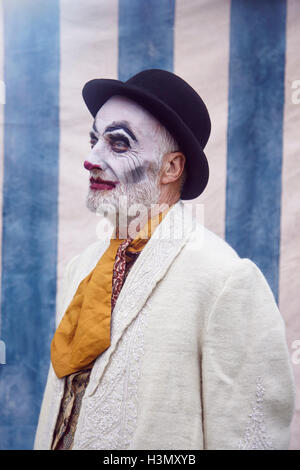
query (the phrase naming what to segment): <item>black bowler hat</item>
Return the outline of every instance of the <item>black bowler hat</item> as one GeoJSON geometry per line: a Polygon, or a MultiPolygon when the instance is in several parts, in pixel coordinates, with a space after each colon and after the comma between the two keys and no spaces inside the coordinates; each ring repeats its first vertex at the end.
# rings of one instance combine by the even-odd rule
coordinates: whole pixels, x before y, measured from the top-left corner
{"type": "Polygon", "coordinates": [[[186,200],[195,198],[201,194],[207,185],[209,174],[209,169],[207,160],[203,150],[208,140],[211,129],[210,118],[206,107],[201,98],[189,84],[173,73],[158,69],[150,69],[138,73],[125,82],[111,79],[94,79],[87,82],[82,91],[84,100],[89,110],[94,117],[105,102],[114,95],[121,95],[130,98],[146,109],[164,125],[178,143],[180,151],[185,154],[187,177],[181,193],[181,198],[186,200]]]}

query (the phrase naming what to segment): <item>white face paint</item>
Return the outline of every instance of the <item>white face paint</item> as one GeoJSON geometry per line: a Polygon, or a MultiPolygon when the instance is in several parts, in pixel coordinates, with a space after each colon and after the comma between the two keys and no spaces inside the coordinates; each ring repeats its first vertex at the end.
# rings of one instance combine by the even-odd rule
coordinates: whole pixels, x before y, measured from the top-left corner
{"type": "Polygon", "coordinates": [[[120,196],[127,196],[129,204],[139,203],[149,207],[159,201],[159,195],[158,178],[162,157],[156,137],[161,130],[161,124],[149,113],[135,102],[121,96],[112,96],[101,108],[97,113],[91,133],[91,142],[92,148],[84,167],[90,171],[90,188],[87,200],[87,207],[93,211],[97,211],[103,204],[112,204],[118,213],[118,203],[120,196]]]}

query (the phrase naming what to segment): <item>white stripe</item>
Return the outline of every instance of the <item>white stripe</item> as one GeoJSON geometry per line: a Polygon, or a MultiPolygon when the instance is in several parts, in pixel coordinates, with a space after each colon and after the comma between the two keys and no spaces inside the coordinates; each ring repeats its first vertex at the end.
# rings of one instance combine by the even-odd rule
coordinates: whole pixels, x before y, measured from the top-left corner
{"type": "Polygon", "coordinates": [[[208,143],[205,152],[209,162],[210,172],[210,177],[208,185],[204,192],[195,202],[204,204],[204,224],[220,236],[224,237],[225,231],[226,176],[226,154],[227,132],[228,104],[229,41],[230,15],[230,3],[222,0],[177,0],[176,4],[174,44],[174,72],[184,79],[200,94],[208,108],[212,123],[212,132],[208,143]]]}
{"type": "MultiPolygon", "coordinates": [[[[299,204],[300,196],[300,163],[299,138],[300,104],[293,104],[293,94],[296,90],[292,88],[293,81],[300,80],[299,57],[300,31],[299,27],[300,19],[300,4],[298,0],[288,0],[287,7],[286,54],[285,89],[284,130],[282,181],[281,234],[280,261],[280,310],[287,326],[287,338],[291,355],[293,352],[292,345],[295,340],[300,340],[300,324],[299,320],[300,304],[299,292],[300,288],[299,266],[300,262],[300,245],[299,241],[300,227],[300,208],[299,204]]],[[[300,397],[298,393],[297,398],[297,411],[293,423],[291,449],[299,449],[300,435],[300,397]]],[[[300,365],[293,364],[298,392],[300,386],[300,365]]],[[[298,88],[298,96],[300,96],[300,88],[298,88]]]]}
{"type": "Polygon", "coordinates": [[[90,148],[88,135],[92,125],[92,118],[83,101],[81,93],[83,85],[90,79],[99,78],[117,78],[118,44],[118,0],[103,2],[96,0],[85,0],[84,4],[70,0],[60,0],[61,32],[60,46],[61,54],[60,87],[60,145],[59,188],[59,222],[58,245],[58,296],[61,288],[60,280],[67,261],[80,252],[90,243],[97,240],[96,233],[96,225],[99,219],[84,206],[89,182],[89,172],[83,168],[83,163],[87,156],[90,148]]]}
{"type": "MultiPolygon", "coordinates": [[[[3,185],[3,172],[4,150],[4,112],[3,95],[0,94],[0,209],[1,213],[0,218],[0,267],[1,265],[0,273],[0,299],[1,297],[1,286],[2,264],[2,199],[3,193],[2,189],[3,185]]],[[[3,4],[4,3],[0,2],[0,80],[3,93],[5,87],[4,78],[4,42],[3,19],[3,4]]],[[[0,340],[1,338],[1,310],[0,312],[0,340]]]]}

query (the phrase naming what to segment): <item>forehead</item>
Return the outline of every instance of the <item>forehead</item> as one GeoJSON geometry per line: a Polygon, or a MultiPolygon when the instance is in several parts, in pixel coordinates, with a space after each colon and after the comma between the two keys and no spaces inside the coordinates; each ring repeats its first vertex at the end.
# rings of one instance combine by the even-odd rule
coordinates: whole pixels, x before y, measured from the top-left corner
{"type": "Polygon", "coordinates": [[[155,131],[159,128],[160,124],[159,121],[140,105],[126,97],[115,95],[105,102],[98,112],[95,118],[95,123],[99,131],[103,130],[103,127],[115,121],[125,121],[129,122],[131,126],[138,130],[142,131],[143,129],[155,131]]]}

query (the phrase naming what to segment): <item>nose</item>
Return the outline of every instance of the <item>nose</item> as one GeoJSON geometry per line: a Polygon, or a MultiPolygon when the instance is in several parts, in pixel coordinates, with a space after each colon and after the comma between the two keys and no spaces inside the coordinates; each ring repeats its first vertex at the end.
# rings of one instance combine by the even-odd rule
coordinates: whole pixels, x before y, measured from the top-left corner
{"type": "Polygon", "coordinates": [[[84,168],[88,170],[98,169],[102,170],[101,169],[100,165],[90,163],[90,162],[86,160],[85,162],[84,160],[84,168]]]}

